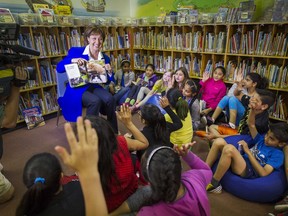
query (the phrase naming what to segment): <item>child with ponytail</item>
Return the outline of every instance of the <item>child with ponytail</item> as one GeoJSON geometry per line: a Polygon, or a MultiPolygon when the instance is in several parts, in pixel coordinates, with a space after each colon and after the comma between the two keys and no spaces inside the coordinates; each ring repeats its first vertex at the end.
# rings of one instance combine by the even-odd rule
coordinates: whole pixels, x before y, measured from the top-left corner
{"type": "MultiPolygon", "coordinates": [[[[183,125],[181,128],[171,133],[170,138],[170,142],[174,144],[181,145],[185,143],[190,143],[192,139],[193,135],[193,130],[191,116],[189,110],[188,104],[186,100],[182,98],[182,94],[179,90],[175,88],[170,88],[172,89],[169,89],[166,95],[167,98],[172,109],[177,115],[181,120],[183,125]]],[[[165,118],[167,122],[171,122],[171,117],[170,119],[169,115],[165,114],[165,118]]]]}

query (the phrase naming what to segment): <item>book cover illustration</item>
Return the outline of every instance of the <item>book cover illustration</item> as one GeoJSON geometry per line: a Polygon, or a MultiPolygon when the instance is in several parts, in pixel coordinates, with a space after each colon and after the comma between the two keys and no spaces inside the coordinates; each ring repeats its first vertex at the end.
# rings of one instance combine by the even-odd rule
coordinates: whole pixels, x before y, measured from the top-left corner
{"type": "Polygon", "coordinates": [[[105,62],[102,60],[89,60],[86,65],[88,80],[89,83],[106,83],[107,81],[107,75],[105,67],[105,62]]]}
{"type": "Polygon", "coordinates": [[[71,88],[79,87],[87,84],[88,82],[88,77],[86,73],[81,73],[77,63],[71,63],[73,64],[68,64],[64,66],[67,74],[69,83],[71,88]]]}
{"type": "Polygon", "coordinates": [[[23,110],[22,112],[28,129],[32,129],[37,127],[45,125],[45,122],[40,109],[38,106],[33,106],[35,107],[28,108],[23,110]]]}

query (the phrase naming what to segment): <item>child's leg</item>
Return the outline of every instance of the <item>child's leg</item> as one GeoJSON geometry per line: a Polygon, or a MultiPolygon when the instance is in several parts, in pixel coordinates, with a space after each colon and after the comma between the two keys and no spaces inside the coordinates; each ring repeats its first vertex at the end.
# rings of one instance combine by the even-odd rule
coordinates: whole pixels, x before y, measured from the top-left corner
{"type": "Polygon", "coordinates": [[[245,171],[246,166],[246,162],[238,150],[232,145],[225,145],[222,151],[222,153],[216,170],[213,176],[214,179],[219,182],[230,167],[231,167],[233,173],[240,175],[245,171]]]}
{"type": "Polygon", "coordinates": [[[136,104],[138,104],[144,97],[144,95],[147,95],[150,91],[150,89],[146,87],[141,87],[137,96],[136,104]]]}
{"type": "Polygon", "coordinates": [[[132,107],[134,105],[138,94],[140,90],[141,86],[137,86],[137,87],[136,91],[135,91],[133,96],[131,97],[130,104],[132,107]]]}
{"type": "Polygon", "coordinates": [[[227,96],[224,96],[220,101],[212,116],[212,119],[215,121],[221,113],[224,108],[228,106],[229,98],[231,97],[227,96]]]}
{"type": "Polygon", "coordinates": [[[125,103],[129,103],[129,102],[133,97],[139,86],[135,85],[133,86],[132,86],[129,92],[125,101],[125,103]]]}
{"type": "Polygon", "coordinates": [[[222,138],[217,138],[212,144],[212,146],[209,152],[207,157],[206,162],[211,168],[215,162],[218,158],[219,153],[222,152],[223,148],[227,145],[226,141],[222,138]]]}
{"type": "Polygon", "coordinates": [[[237,115],[240,108],[241,112],[244,108],[244,112],[245,111],[244,107],[243,106],[239,100],[235,97],[230,97],[229,100],[229,125],[230,123],[235,126],[234,127],[239,124],[239,118],[237,121],[237,115]],[[243,109],[241,109],[241,105],[243,108],[243,109]]]}

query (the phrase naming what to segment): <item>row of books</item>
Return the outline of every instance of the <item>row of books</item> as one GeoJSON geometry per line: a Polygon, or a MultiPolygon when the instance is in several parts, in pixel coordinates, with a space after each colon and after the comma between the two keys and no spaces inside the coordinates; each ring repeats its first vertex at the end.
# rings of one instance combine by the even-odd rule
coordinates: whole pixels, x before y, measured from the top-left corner
{"type": "Polygon", "coordinates": [[[58,110],[58,106],[56,93],[54,91],[54,93],[50,91],[44,91],[44,98],[40,98],[42,97],[37,93],[31,92],[33,93],[29,93],[29,95],[20,95],[19,106],[18,119],[20,120],[24,119],[23,112],[24,110],[35,106],[40,108],[41,113],[49,113],[58,110]]]}
{"type": "Polygon", "coordinates": [[[248,74],[252,72],[259,73],[262,77],[266,77],[269,81],[269,87],[276,88],[284,89],[288,89],[288,75],[287,73],[288,65],[284,66],[283,65],[269,64],[267,68],[267,66],[266,62],[247,59],[246,60],[242,60],[238,65],[233,61],[232,60],[228,62],[227,67],[226,80],[231,81],[237,80],[236,79],[237,75],[240,74],[244,77],[248,74]]]}
{"type": "Polygon", "coordinates": [[[238,54],[262,55],[273,56],[288,56],[288,34],[280,32],[273,36],[271,32],[267,32],[259,31],[257,38],[256,39],[256,34],[255,30],[245,32],[244,34],[237,32],[230,37],[228,52],[238,54]]]}
{"type": "Polygon", "coordinates": [[[269,111],[270,115],[271,116],[275,118],[280,119],[287,121],[288,119],[288,108],[284,101],[285,99],[281,96],[283,95],[279,95],[276,99],[274,104],[269,111]]]}

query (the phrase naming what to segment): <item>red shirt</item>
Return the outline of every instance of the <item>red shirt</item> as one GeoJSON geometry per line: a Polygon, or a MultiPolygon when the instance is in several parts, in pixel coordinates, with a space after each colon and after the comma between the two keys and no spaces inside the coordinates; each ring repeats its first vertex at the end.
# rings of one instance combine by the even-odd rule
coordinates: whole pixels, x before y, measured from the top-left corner
{"type": "Polygon", "coordinates": [[[108,211],[111,212],[117,208],[131,195],[135,192],[138,187],[138,178],[134,172],[134,168],[129,150],[127,144],[126,139],[122,136],[117,136],[118,146],[117,151],[113,154],[113,158],[114,162],[116,175],[118,179],[112,178],[110,185],[110,194],[105,194],[106,202],[108,207],[108,211]]]}

